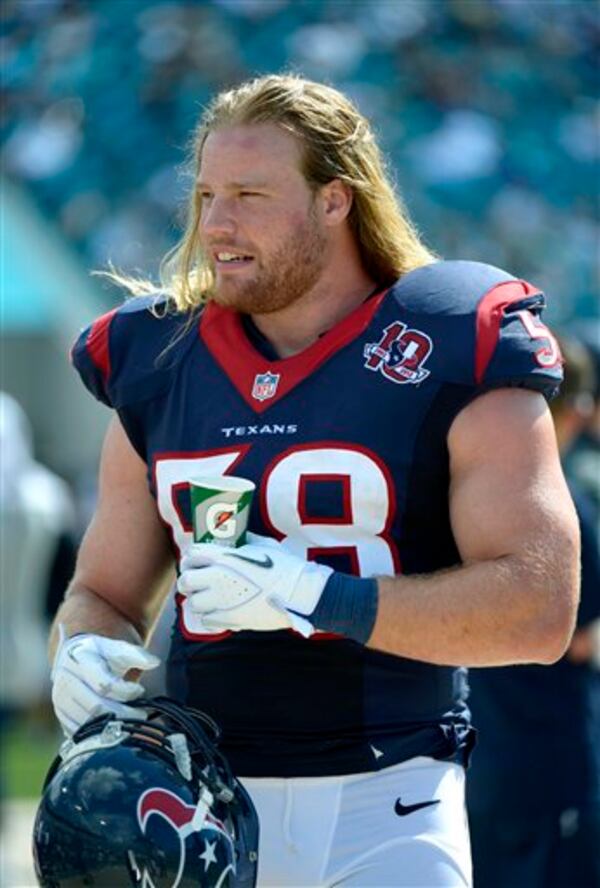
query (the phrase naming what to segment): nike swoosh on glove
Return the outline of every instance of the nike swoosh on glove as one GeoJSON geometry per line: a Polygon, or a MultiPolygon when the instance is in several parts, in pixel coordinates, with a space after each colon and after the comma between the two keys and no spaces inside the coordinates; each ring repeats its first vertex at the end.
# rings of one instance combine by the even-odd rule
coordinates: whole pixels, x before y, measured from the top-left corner
{"type": "Polygon", "coordinates": [[[307,637],[314,632],[314,627],[306,618],[314,611],[329,577],[333,572],[331,568],[299,558],[273,539],[260,544],[253,543],[237,548],[226,548],[210,543],[197,543],[189,548],[181,563],[181,573],[177,583],[178,591],[188,598],[184,605],[201,617],[203,625],[210,631],[221,630],[239,631],[243,630],[270,631],[293,628],[307,637]]]}
{"type": "Polygon", "coordinates": [[[67,638],[61,625],[61,637],[51,674],[52,686],[52,701],[55,713],[67,737],[71,736],[81,725],[91,718],[106,712],[113,712],[124,718],[145,718],[145,713],[141,710],[126,706],[126,702],[137,699],[145,693],[144,689],[138,682],[125,680],[124,676],[131,669],[146,671],[160,665],[160,660],[140,646],[94,634],[80,634],[67,638]]]}

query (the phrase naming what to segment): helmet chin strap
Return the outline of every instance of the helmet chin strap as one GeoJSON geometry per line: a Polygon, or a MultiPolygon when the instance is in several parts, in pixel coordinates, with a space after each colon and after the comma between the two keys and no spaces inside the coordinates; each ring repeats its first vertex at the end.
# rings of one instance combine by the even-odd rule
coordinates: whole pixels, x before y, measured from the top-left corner
{"type": "Polygon", "coordinates": [[[198,832],[202,829],[214,801],[214,796],[206,786],[201,785],[199,797],[195,812],[191,821],[188,825],[190,832],[196,831],[198,832]]]}
{"type": "Polygon", "coordinates": [[[182,733],[174,733],[167,736],[167,743],[171,748],[174,755],[177,768],[185,780],[192,780],[192,763],[186,736],[182,733]]]}

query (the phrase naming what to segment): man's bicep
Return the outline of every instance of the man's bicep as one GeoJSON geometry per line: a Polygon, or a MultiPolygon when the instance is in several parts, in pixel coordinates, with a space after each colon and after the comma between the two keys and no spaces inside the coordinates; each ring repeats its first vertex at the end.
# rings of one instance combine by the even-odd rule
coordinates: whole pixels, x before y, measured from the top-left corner
{"type": "Polygon", "coordinates": [[[576,517],[560,465],[552,419],[543,397],[535,392],[518,389],[499,389],[481,396],[468,405],[454,421],[449,436],[451,475],[450,506],[453,531],[463,562],[477,561],[523,554],[545,556],[545,551],[565,545],[565,554],[572,550],[577,537],[576,517]]]}
{"type": "Polygon", "coordinates": [[[101,596],[124,615],[136,623],[144,619],[153,602],[156,593],[173,563],[173,555],[166,531],[159,518],[154,500],[149,491],[146,478],[146,467],[131,445],[119,421],[116,417],[110,424],[103,447],[99,475],[98,504],[92,521],[81,544],[72,589],[82,586],[101,596]]]}

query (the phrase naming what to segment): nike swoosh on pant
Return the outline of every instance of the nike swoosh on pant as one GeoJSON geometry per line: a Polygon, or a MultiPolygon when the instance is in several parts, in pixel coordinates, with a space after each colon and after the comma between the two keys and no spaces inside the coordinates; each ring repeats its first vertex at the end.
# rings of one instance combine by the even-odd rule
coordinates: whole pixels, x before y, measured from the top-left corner
{"type": "Polygon", "coordinates": [[[439,804],[440,800],[434,800],[417,803],[410,805],[402,805],[400,797],[396,801],[394,808],[395,813],[399,816],[405,816],[423,808],[438,804],[439,804]]]}

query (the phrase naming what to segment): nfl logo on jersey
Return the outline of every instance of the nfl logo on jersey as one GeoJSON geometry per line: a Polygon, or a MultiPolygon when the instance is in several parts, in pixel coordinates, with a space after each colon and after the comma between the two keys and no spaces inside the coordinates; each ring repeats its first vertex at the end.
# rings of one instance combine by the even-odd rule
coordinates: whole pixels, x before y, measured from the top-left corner
{"type": "Polygon", "coordinates": [[[252,391],[252,397],[260,401],[263,401],[273,397],[275,395],[280,377],[280,374],[267,373],[256,375],[252,391]]]}

